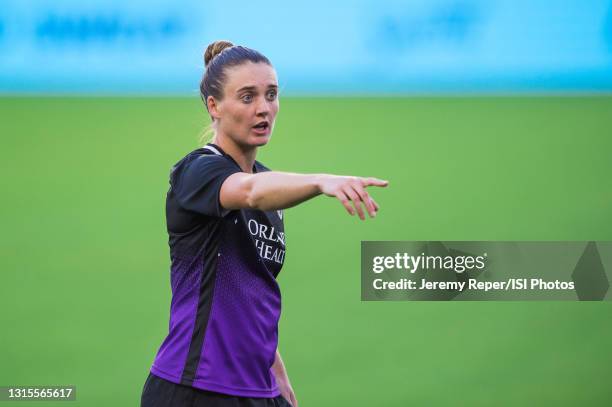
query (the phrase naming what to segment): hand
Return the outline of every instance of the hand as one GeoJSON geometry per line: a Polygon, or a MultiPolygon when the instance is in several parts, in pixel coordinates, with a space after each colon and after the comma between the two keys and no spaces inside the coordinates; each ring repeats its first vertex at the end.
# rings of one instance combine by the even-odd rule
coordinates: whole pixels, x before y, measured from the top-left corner
{"type": "Polygon", "coordinates": [[[288,378],[281,378],[280,381],[277,377],[277,383],[281,392],[282,397],[286,399],[290,403],[292,407],[298,407],[298,403],[291,385],[288,378]]]}
{"type": "Polygon", "coordinates": [[[350,215],[353,216],[356,210],[361,220],[365,220],[364,212],[361,205],[363,204],[371,218],[375,217],[378,210],[379,206],[367,192],[365,188],[369,186],[387,187],[388,181],[382,180],[375,178],[368,178],[345,176],[322,175],[319,184],[320,191],[325,195],[338,198],[350,215]]]}

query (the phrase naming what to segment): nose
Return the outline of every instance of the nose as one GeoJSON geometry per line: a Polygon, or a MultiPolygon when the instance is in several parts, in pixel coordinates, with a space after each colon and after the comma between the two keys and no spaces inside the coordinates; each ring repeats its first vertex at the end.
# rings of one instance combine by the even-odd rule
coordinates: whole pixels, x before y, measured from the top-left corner
{"type": "Polygon", "coordinates": [[[259,116],[265,117],[269,114],[270,110],[269,103],[265,98],[266,97],[259,97],[261,98],[257,98],[256,111],[256,115],[259,116]]]}

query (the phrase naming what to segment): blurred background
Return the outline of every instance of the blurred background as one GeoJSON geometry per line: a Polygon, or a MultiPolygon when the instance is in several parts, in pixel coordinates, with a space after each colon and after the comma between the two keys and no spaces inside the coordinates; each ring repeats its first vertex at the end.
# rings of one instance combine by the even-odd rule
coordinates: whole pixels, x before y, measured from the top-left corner
{"type": "Polygon", "coordinates": [[[257,49],[269,57],[277,70],[281,88],[281,108],[271,143],[259,152],[258,159],[273,169],[297,172],[350,174],[390,179],[389,188],[370,191],[382,207],[378,217],[364,222],[348,216],[337,202],[320,197],[285,212],[288,253],[279,281],[284,296],[279,345],[301,406],[424,406],[611,405],[609,378],[612,374],[610,302],[360,302],[360,241],[365,240],[612,240],[612,1],[536,1],[416,1],[256,2],[148,1],[0,0],[0,165],[2,181],[0,252],[0,385],[77,385],[77,406],[137,405],[148,370],[166,333],[170,300],[169,258],[164,209],[170,166],[201,144],[200,137],[209,120],[198,94],[205,46],[220,38],[257,49]]]}
{"type": "Polygon", "coordinates": [[[325,2],[317,0],[295,4],[274,0],[261,4],[239,1],[229,6],[222,2],[146,0],[121,1],[33,0],[3,0],[0,15],[0,44],[2,51],[0,70],[0,90],[4,92],[65,93],[129,93],[148,94],[171,93],[183,95],[195,93],[202,70],[202,50],[212,40],[225,39],[260,50],[274,62],[287,94],[383,94],[469,92],[600,92],[612,89],[612,3],[608,0],[573,1],[445,0],[378,1],[368,0],[325,2]]]}

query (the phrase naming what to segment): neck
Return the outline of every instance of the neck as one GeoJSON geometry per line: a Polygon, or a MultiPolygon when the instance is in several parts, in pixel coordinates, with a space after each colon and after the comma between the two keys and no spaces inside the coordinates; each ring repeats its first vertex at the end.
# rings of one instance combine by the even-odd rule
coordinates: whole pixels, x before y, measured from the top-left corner
{"type": "Polygon", "coordinates": [[[224,152],[232,157],[244,172],[248,173],[252,173],[257,151],[257,147],[245,147],[237,144],[227,136],[223,136],[217,133],[213,139],[213,143],[219,146],[224,152]]]}

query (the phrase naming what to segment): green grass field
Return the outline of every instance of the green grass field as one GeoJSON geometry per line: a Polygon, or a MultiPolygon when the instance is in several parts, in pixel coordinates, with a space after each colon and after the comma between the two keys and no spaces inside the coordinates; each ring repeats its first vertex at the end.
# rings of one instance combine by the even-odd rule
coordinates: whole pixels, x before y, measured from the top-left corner
{"type": "MultiPolygon", "coordinates": [[[[321,197],[286,211],[287,258],[279,279],[284,296],[279,345],[301,406],[612,406],[612,304],[608,302],[360,302],[360,240],[612,240],[612,97],[540,98],[481,98],[282,99],[273,139],[257,158],[273,169],[300,172],[326,172],[389,178],[389,188],[371,191],[381,206],[378,218],[364,222],[347,215],[339,202],[321,197]]],[[[96,406],[136,406],[153,357],[167,330],[170,297],[169,262],[164,209],[170,166],[198,145],[198,136],[207,122],[200,100],[194,98],[0,98],[2,189],[0,364],[0,385],[76,384],[78,401],[69,405],[96,406]]]]}

